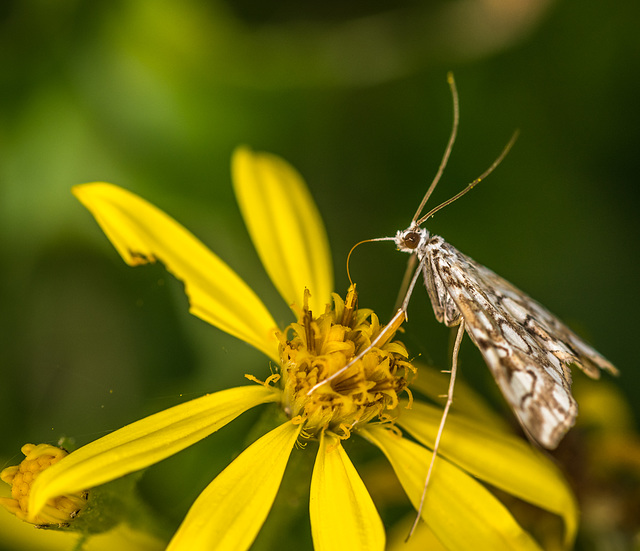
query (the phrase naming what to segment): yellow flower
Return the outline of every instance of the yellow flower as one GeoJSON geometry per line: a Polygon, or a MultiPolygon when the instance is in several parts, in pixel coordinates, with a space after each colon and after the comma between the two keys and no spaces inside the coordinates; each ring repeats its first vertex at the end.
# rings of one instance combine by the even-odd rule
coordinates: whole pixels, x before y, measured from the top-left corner
{"type": "MultiPolygon", "coordinates": [[[[322,221],[300,175],[280,158],[239,148],[234,155],[232,165],[235,192],[256,249],[273,283],[297,316],[297,321],[281,332],[264,305],[239,276],[178,223],[136,195],[105,182],[74,187],[74,193],[92,213],[127,264],[137,265],[160,260],[185,286],[192,314],[256,347],[277,364],[265,384],[252,384],[209,394],[144,418],[82,447],[46,471],[35,481],[28,507],[33,517],[51,497],[92,487],[149,466],[205,438],[249,409],[264,403],[277,403],[288,419],[250,445],[199,495],[170,543],[168,550],[246,549],[251,546],[271,508],[295,443],[316,439],[319,444],[312,477],[309,510],[314,547],[318,550],[382,550],[385,546],[385,529],[367,489],[341,443],[357,434],[383,451],[414,507],[419,502],[441,413],[438,407],[415,401],[409,410],[410,396],[401,398],[411,368],[403,345],[391,340],[394,328],[384,329],[373,312],[357,308],[355,292],[352,288],[344,301],[333,294],[334,308],[329,307],[333,285],[329,249],[322,221]],[[346,365],[383,331],[377,345],[340,376],[308,393],[315,385],[346,365]]],[[[449,417],[421,517],[447,549],[541,549],[529,533],[523,530],[503,504],[478,479],[563,518],[565,544],[572,545],[578,517],[572,493],[553,463],[476,411],[475,419],[455,411],[449,417]]],[[[436,388],[422,387],[428,396],[436,388]]]]}
{"type": "MultiPolygon", "coordinates": [[[[35,481],[43,471],[55,464],[69,454],[64,449],[46,444],[25,444],[21,450],[26,458],[18,465],[5,468],[0,474],[0,478],[11,486],[11,498],[0,497],[0,504],[9,511],[22,520],[29,520],[28,509],[28,501],[31,488],[35,481]]],[[[87,493],[82,491],[78,491],[51,497],[37,515],[33,516],[30,521],[38,525],[64,525],[75,518],[85,506],[88,498],[87,493]]]]}

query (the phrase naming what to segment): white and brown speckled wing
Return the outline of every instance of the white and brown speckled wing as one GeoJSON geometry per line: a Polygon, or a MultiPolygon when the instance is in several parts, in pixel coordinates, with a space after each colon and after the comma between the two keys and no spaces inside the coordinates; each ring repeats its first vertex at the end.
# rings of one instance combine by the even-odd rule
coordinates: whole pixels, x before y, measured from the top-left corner
{"type": "Polygon", "coordinates": [[[547,448],[555,448],[564,435],[575,422],[577,407],[571,393],[570,363],[577,365],[591,377],[598,378],[602,369],[616,375],[617,371],[613,365],[540,304],[499,276],[460,252],[440,237],[432,236],[420,252],[425,282],[438,320],[450,326],[457,325],[464,317],[466,331],[481,352],[500,388],[527,433],[535,440],[547,448]]]}

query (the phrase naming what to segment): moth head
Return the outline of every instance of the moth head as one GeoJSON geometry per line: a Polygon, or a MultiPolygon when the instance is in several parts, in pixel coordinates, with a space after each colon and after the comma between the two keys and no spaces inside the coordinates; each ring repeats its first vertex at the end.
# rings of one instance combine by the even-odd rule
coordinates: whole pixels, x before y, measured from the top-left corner
{"type": "Polygon", "coordinates": [[[418,226],[411,226],[407,229],[398,231],[394,239],[394,240],[399,251],[412,253],[421,248],[425,245],[429,235],[427,230],[418,226]]]}

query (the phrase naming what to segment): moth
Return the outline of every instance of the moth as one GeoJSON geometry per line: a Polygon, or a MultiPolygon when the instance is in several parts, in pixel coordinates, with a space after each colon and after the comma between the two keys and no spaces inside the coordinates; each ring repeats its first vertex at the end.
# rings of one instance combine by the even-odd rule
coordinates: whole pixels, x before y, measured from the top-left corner
{"type": "MultiPolygon", "coordinates": [[[[421,216],[424,207],[443,173],[456,137],[459,118],[458,96],[452,74],[447,78],[452,92],[454,110],[453,128],[438,171],[407,229],[398,231],[395,236],[372,239],[367,241],[394,241],[398,250],[412,255],[407,274],[413,270],[402,305],[387,327],[396,326],[398,319],[406,318],[409,299],[421,274],[437,320],[449,327],[459,326],[453,352],[450,385],[424,489],[426,491],[448,411],[452,401],[459,349],[465,331],[480,351],[492,374],[523,428],[532,440],[549,449],[554,449],[574,423],[577,415],[577,405],[571,393],[571,378],[570,365],[577,365],[591,378],[598,379],[602,370],[614,375],[619,373],[612,364],[543,306],[500,276],[459,251],[440,236],[432,235],[422,225],[434,214],[469,191],[493,171],[506,155],[516,138],[516,133],[496,161],[480,176],[458,194],[421,216]]],[[[326,383],[338,373],[318,385],[326,383]]]]}
{"type": "MultiPolygon", "coordinates": [[[[421,216],[421,212],[443,173],[456,137],[459,118],[458,96],[453,77],[450,73],[448,77],[453,97],[454,111],[453,129],[438,171],[408,228],[397,232],[396,237],[377,240],[393,240],[400,251],[412,254],[415,260],[410,265],[418,264],[401,307],[406,316],[408,302],[418,278],[421,273],[437,320],[449,327],[459,326],[459,341],[465,331],[479,350],[507,401],[514,411],[525,432],[536,442],[548,449],[554,449],[574,423],[577,415],[577,405],[571,393],[571,364],[578,366],[591,378],[599,379],[601,369],[617,376],[618,371],[612,364],[543,306],[500,276],[459,251],[440,236],[431,235],[422,225],[434,214],[469,191],[495,169],[508,152],[517,137],[516,133],[496,160],[486,171],[458,194],[421,216]]],[[[457,362],[459,343],[454,349],[453,368],[457,362]]]]}

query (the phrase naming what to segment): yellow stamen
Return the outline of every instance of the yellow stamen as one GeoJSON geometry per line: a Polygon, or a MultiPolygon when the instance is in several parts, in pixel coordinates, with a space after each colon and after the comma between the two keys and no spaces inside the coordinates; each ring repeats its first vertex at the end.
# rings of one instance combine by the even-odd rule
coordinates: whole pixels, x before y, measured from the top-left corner
{"type": "Polygon", "coordinates": [[[357,309],[357,293],[352,285],[344,301],[334,294],[334,307],[316,318],[309,309],[307,291],[300,319],[280,335],[280,347],[284,409],[291,417],[300,416],[305,421],[305,433],[316,438],[321,430],[330,430],[345,440],[358,426],[388,413],[398,405],[398,394],[406,388],[408,375],[415,370],[408,361],[406,349],[400,342],[391,340],[400,325],[401,320],[389,327],[381,326],[377,317],[370,309],[357,309]],[[309,394],[309,390],[333,375],[332,379],[309,394]]]}
{"type": "Polygon", "coordinates": [[[32,484],[41,472],[57,462],[69,453],[64,450],[47,444],[25,444],[21,450],[26,457],[19,465],[6,468],[0,473],[0,479],[11,485],[12,498],[0,498],[0,504],[20,519],[39,525],[66,525],[75,518],[87,503],[88,492],[79,492],[50,499],[46,505],[32,521],[28,520],[28,502],[32,484]]]}

